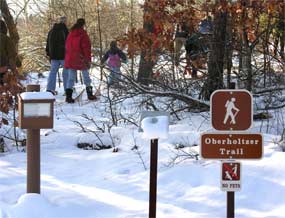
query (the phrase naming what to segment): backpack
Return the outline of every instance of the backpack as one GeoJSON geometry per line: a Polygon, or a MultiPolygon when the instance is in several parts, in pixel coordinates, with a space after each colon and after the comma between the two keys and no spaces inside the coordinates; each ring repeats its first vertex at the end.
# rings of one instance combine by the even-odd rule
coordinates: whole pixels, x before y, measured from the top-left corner
{"type": "Polygon", "coordinates": [[[108,65],[111,67],[120,67],[121,65],[120,57],[118,53],[114,54],[109,54],[108,61],[108,65]]]}

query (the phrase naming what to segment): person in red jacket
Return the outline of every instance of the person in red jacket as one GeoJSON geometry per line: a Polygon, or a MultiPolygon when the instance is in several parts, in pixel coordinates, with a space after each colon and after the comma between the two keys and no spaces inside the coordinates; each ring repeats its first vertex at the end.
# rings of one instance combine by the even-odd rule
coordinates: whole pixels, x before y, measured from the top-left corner
{"type": "Polygon", "coordinates": [[[87,33],[84,29],[85,24],[85,20],[83,18],[79,18],[76,23],[72,26],[71,31],[68,36],[66,42],[66,51],[64,63],[64,67],[68,70],[68,78],[65,93],[66,91],[66,103],[74,103],[74,99],[72,98],[73,88],[75,81],[77,69],[82,71],[83,79],[86,89],[87,95],[89,100],[96,100],[96,96],[93,95],[90,76],[89,75],[89,71],[91,63],[91,43],[89,37],[87,33]]]}

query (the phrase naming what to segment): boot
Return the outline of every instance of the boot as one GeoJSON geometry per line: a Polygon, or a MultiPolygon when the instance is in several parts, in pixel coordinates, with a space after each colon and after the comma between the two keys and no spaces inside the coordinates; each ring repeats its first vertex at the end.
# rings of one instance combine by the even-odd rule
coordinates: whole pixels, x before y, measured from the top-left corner
{"type": "Polygon", "coordinates": [[[87,97],[88,95],[88,100],[97,100],[97,98],[94,94],[93,96],[92,88],[94,88],[92,86],[88,86],[87,88],[86,86],[87,97]]]}
{"type": "Polygon", "coordinates": [[[73,90],[71,89],[67,89],[65,90],[66,96],[66,100],[64,100],[68,103],[74,103],[74,99],[72,97],[73,90]]]}

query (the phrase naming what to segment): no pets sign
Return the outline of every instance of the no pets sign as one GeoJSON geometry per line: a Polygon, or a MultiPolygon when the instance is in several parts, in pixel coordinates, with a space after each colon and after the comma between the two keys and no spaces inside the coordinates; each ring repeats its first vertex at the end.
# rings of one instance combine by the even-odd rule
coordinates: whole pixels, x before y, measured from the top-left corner
{"type": "Polygon", "coordinates": [[[232,161],[228,162],[222,162],[221,179],[221,190],[231,192],[240,191],[241,187],[241,163],[239,162],[235,162],[232,161]]]}

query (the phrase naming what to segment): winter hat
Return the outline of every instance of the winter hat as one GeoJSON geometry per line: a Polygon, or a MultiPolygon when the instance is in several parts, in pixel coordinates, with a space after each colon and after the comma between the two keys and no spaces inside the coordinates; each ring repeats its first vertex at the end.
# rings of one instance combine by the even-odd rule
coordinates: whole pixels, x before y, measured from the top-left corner
{"type": "Polygon", "coordinates": [[[59,18],[59,23],[65,23],[67,21],[67,17],[65,16],[63,16],[59,18]]]}
{"type": "Polygon", "coordinates": [[[117,46],[117,42],[115,41],[111,41],[110,46],[112,48],[116,48],[117,46]]]}

